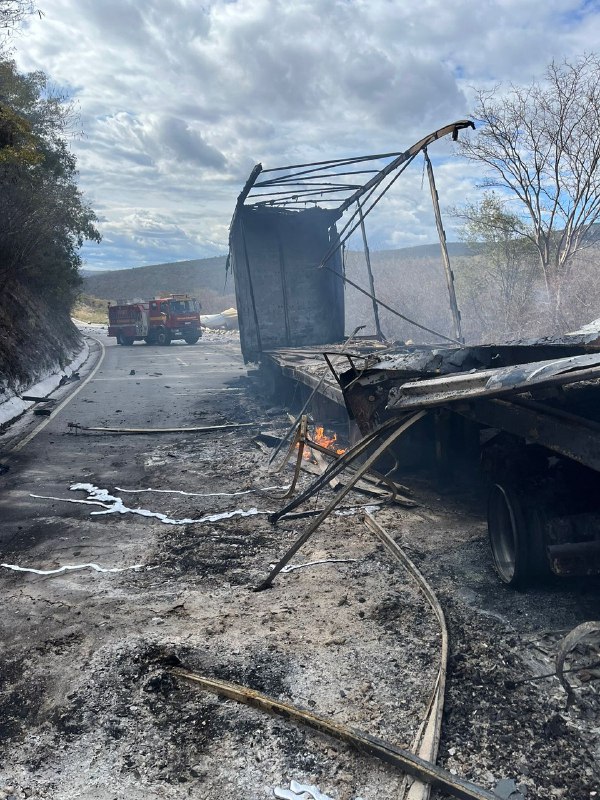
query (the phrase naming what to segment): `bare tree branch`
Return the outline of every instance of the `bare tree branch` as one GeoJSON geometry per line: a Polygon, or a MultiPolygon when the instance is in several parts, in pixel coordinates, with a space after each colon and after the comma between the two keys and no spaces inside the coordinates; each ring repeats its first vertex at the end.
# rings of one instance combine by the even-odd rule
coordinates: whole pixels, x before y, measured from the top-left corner
{"type": "Polygon", "coordinates": [[[547,67],[544,82],[534,82],[525,88],[512,85],[502,92],[502,86],[477,92],[474,117],[482,123],[478,133],[462,141],[461,149],[465,156],[484,165],[490,174],[484,185],[493,186],[516,198],[523,207],[522,220],[529,220],[520,234],[534,243],[538,253],[539,265],[555,315],[559,315],[561,285],[570,270],[570,263],[579,250],[587,246],[600,215],[600,58],[595,55],[585,55],[574,61],[553,62],[547,67]]]}

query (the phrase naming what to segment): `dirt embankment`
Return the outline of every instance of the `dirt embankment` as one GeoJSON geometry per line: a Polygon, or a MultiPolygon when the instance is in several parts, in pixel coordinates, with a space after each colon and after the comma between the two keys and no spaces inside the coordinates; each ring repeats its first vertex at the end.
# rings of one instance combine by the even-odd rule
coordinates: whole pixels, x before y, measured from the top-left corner
{"type": "Polygon", "coordinates": [[[5,288],[0,304],[0,403],[5,397],[24,391],[50,374],[61,371],[82,348],[82,337],[72,322],[67,310],[51,307],[25,287],[5,288]]]}

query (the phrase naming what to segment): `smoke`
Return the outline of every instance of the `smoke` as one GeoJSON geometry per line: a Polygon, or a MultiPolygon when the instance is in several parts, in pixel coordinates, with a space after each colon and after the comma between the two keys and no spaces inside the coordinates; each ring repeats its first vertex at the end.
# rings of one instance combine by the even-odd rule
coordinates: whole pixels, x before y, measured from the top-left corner
{"type": "MultiPolygon", "coordinates": [[[[563,334],[576,329],[600,316],[600,283],[597,278],[600,267],[600,247],[590,247],[576,256],[562,282],[559,308],[549,301],[547,289],[537,264],[524,261],[513,275],[499,274],[482,255],[451,255],[458,303],[461,313],[462,332],[467,343],[476,344],[563,334]]],[[[371,258],[376,296],[403,314],[446,336],[453,336],[452,319],[439,246],[432,245],[420,248],[371,252],[371,258]]],[[[413,326],[380,307],[379,312],[381,327],[385,336],[390,339],[426,344],[439,343],[439,339],[413,326]]],[[[375,333],[373,306],[371,300],[348,285],[346,291],[346,330],[362,324],[367,326],[365,333],[375,333]]],[[[347,251],[345,260],[347,276],[367,290],[369,285],[363,252],[347,251]]]]}

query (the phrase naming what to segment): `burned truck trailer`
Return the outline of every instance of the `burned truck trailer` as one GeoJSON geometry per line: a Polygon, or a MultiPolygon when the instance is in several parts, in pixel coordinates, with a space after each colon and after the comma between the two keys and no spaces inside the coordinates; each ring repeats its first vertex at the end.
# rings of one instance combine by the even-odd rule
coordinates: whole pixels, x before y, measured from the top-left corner
{"type": "Polygon", "coordinates": [[[470,120],[459,120],[434,131],[404,151],[384,153],[264,169],[260,163],[255,166],[237,200],[230,228],[229,263],[234,275],[241,344],[245,361],[266,364],[271,360],[269,354],[278,349],[337,344],[344,339],[344,290],[349,285],[372,300],[376,339],[383,340],[377,305],[389,306],[376,298],[364,221],[406,167],[434,141],[450,135],[456,139],[460,130],[474,126],[470,120]],[[343,247],[355,230],[362,232],[367,272],[366,289],[347,278],[343,263],[343,247]],[[338,234],[337,223],[345,214],[343,230],[338,234]]]}
{"type": "Polygon", "coordinates": [[[287,376],[338,407],[345,407],[365,438],[394,424],[408,431],[395,443],[392,464],[405,468],[428,452],[430,465],[447,475],[461,473],[473,482],[485,474],[489,492],[488,525],[492,556],[500,579],[516,587],[552,574],[589,574],[600,569],[600,330],[575,337],[465,347],[432,170],[426,148],[438,139],[473,126],[463,119],[429,134],[406,151],[263,170],[261,164],[255,167],[238,199],[230,230],[230,262],[235,274],[242,349],[246,361],[267,365],[274,376],[287,376]],[[436,332],[393,308],[376,296],[364,223],[365,218],[419,152],[425,156],[450,301],[452,335],[436,332]],[[343,289],[348,285],[368,296],[373,304],[375,330],[371,355],[355,335],[341,347],[344,334],[343,289]],[[378,307],[382,307],[444,343],[438,346],[387,342],[379,324],[378,307]],[[357,229],[362,233],[369,288],[362,287],[345,276],[341,247],[357,229]],[[328,380],[315,360],[321,353],[332,372],[328,380]],[[372,168],[383,159],[384,167],[372,168]]]}
{"type": "Polygon", "coordinates": [[[335,223],[339,216],[336,212],[316,207],[303,210],[245,205],[238,201],[230,231],[230,263],[234,274],[242,353],[246,362],[259,362],[264,352],[282,347],[297,347],[340,341],[344,334],[344,302],[341,255],[336,245],[337,235],[335,223]],[[321,265],[322,257],[331,248],[335,250],[324,269],[321,265]]]}
{"type": "Polygon", "coordinates": [[[488,491],[487,513],[489,540],[494,565],[501,581],[519,588],[550,576],[598,574],[600,565],[600,320],[597,331],[525,342],[450,348],[400,348],[383,356],[374,355],[366,362],[339,375],[348,409],[364,435],[396,416],[398,423],[417,411],[429,412],[413,429],[413,440],[406,443],[451,484],[478,483],[488,491]]]}

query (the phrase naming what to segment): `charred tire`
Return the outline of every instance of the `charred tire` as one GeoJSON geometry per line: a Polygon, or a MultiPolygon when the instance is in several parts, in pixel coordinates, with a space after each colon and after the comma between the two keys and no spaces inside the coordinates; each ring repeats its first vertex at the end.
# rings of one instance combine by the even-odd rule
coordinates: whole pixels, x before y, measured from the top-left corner
{"type": "Polygon", "coordinates": [[[195,344],[199,341],[200,337],[199,335],[195,335],[193,336],[189,336],[185,337],[185,340],[186,344],[191,345],[195,344]]]}
{"type": "Polygon", "coordinates": [[[505,484],[496,483],[491,486],[488,499],[488,535],[494,566],[501,581],[510,586],[521,589],[549,578],[551,573],[546,553],[546,517],[542,506],[533,502],[526,505],[521,494],[512,487],[505,484]]]}
{"type": "Polygon", "coordinates": [[[490,489],[488,500],[488,528],[489,542],[495,569],[501,581],[511,586],[520,587],[524,585],[527,568],[526,532],[524,515],[521,501],[517,493],[513,490],[500,484],[493,484],[490,489]]]}
{"type": "Polygon", "coordinates": [[[160,329],[156,335],[156,340],[157,344],[163,346],[167,346],[171,344],[171,336],[170,331],[164,329],[160,329]]]}

